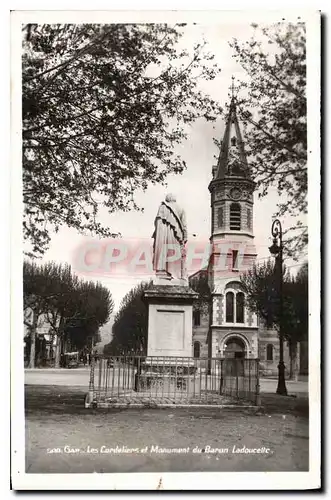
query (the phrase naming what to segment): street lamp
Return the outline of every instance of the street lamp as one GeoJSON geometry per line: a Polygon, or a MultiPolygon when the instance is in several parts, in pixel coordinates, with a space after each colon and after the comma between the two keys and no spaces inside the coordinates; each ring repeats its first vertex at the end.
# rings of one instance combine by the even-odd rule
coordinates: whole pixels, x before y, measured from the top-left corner
{"type": "Polygon", "coordinates": [[[279,280],[279,348],[280,352],[279,356],[278,373],[278,384],[276,394],[287,395],[287,391],[285,381],[284,349],[283,315],[283,254],[282,227],[279,219],[275,219],[272,224],[271,231],[273,238],[273,244],[269,248],[270,253],[275,256],[275,269],[277,274],[277,268],[278,266],[279,280]]]}

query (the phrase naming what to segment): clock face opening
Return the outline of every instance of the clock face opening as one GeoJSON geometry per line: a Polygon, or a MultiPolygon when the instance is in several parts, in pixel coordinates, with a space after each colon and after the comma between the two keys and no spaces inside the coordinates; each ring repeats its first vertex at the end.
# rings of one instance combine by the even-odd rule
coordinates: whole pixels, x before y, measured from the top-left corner
{"type": "Polygon", "coordinates": [[[230,195],[232,199],[237,200],[241,198],[242,193],[240,189],[238,188],[232,188],[230,192],[230,195]]]}

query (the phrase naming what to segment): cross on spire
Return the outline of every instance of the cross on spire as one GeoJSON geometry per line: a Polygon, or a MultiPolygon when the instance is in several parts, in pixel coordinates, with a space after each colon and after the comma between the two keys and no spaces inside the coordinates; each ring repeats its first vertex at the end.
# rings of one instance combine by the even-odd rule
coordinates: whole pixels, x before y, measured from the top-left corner
{"type": "Polygon", "coordinates": [[[231,92],[231,104],[233,105],[235,104],[236,96],[237,95],[239,90],[239,85],[235,86],[235,78],[232,74],[231,80],[232,79],[230,90],[231,92]]]}
{"type": "Polygon", "coordinates": [[[232,100],[234,97],[234,89],[235,91],[234,83],[235,77],[232,75],[231,79],[232,77],[231,92],[232,100]]]}

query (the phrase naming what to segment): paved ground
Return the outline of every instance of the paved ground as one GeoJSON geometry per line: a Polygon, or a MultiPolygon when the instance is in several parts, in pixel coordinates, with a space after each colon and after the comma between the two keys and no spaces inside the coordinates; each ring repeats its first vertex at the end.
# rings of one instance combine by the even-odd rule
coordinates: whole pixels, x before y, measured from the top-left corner
{"type": "Polygon", "coordinates": [[[163,409],[97,410],[84,408],[85,385],[74,387],[39,385],[26,385],[26,471],[31,473],[100,472],[156,472],[217,471],[308,471],[308,399],[284,397],[273,394],[262,395],[263,410],[203,409],[163,409]],[[253,453],[236,452],[236,450],[261,450],[253,453]],[[172,448],[181,449],[179,453],[168,452],[172,448]],[[195,447],[199,449],[197,453],[193,451],[195,447]]]}
{"type": "MultiPolygon", "coordinates": [[[[89,378],[89,367],[84,368],[70,369],[43,369],[25,370],[25,380],[26,384],[41,385],[39,384],[50,385],[80,386],[88,388],[89,378]]],[[[298,395],[308,395],[308,381],[287,381],[286,383],[289,394],[298,395]]],[[[261,393],[271,393],[276,391],[277,385],[277,379],[260,379],[260,389],[261,393]]]]}

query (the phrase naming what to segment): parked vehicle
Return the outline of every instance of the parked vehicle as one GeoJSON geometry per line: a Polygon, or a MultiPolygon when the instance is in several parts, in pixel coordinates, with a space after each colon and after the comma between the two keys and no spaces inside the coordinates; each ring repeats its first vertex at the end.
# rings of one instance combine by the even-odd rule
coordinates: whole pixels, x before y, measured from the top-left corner
{"type": "Polygon", "coordinates": [[[77,368],[79,365],[79,352],[70,352],[64,354],[65,360],[65,366],[68,368],[77,368]]]}

